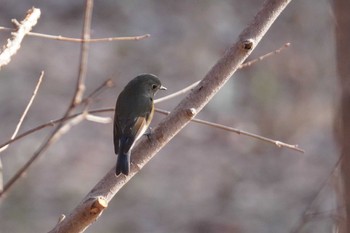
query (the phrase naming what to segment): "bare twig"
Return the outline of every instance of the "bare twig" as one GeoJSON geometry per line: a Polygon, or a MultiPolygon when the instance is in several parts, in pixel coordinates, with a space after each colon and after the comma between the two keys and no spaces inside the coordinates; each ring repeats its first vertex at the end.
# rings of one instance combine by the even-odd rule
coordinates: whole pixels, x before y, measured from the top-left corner
{"type": "MultiPolygon", "coordinates": [[[[0,197],[12,187],[12,186],[24,173],[33,163],[47,148],[58,140],[60,136],[64,134],[70,127],[64,127],[64,122],[60,122],[53,131],[47,139],[28,161],[9,181],[4,187],[4,190],[0,193],[0,197]]],[[[84,94],[85,87],[84,80],[85,82],[87,63],[87,53],[88,47],[86,43],[82,42],[81,51],[79,71],[77,82],[74,94],[70,105],[65,113],[64,118],[68,116],[77,104],[81,103],[83,92],[84,94]]],[[[83,35],[82,36],[83,40],[89,39],[90,35],[91,17],[92,14],[93,0],[86,0],[84,19],[83,35]]]]}
{"type": "Polygon", "coordinates": [[[19,23],[15,20],[11,21],[16,24],[17,28],[16,32],[13,32],[13,38],[8,40],[7,44],[4,48],[0,55],[0,70],[2,66],[6,65],[10,62],[11,58],[19,49],[21,45],[21,43],[24,37],[32,28],[32,27],[36,25],[37,21],[39,18],[41,13],[39,9],[33,7],[28,11],[26,16],[24,20],[19,23]]]}
{"type": "MultiPolygon", "coordinates": [[[[77,118],[86,113],[83,112],[69,116],[65,116],[61,118],[39,126],[21,134],[7,142],[3,143],[0,147],[1,148],[22,138],[28,135],[47,127],[52,126],[57,126],[45,142],[42,145],[34,154],[26,164],[15,174],[5,186],[3,190],[0,193],[1,198],[12,186],[23,174],[38,157],[51,145],[58,139],[55,135],[59,133],[59,131],[69,120],[73,120],[77,118]]],[[[92,93],[82,100],[82,103],[86,103],[87,106],[89,102],[87,99],[91,98],[99,93],[103,89],[101,85],[99,87],[92,91],[92,93]]],[[[87,112],[83,119],[88,118],[90,114],[106,112],[110,112],[114,109],[98,109],[100,110],[95,110],[87,112]]],[[[103,84],[110,88],[108,80],[103,83],[103,84]]]]}
{"type": "MultiPolygon", "coordinates": [[[[275,55],[279,53],[290,46],[290,43],[285,43],[283,46],[276,50],[268,53],[253,60],[244,63],[239,66],[238,69],[242,69],[252,65],[269,57],[273,55],[275,55]]],[[[195,87],[199,84],[201,80],[196,82],[195,82],[184,88],[178,91],[168,95],[161,98],[156,99],[155,102],[156,103],[162,102],[173,98],[186,93],[195,87]]]]}
{"type": "Polygon", "coordinates": [[[78,124],[85,119],[88,113],[86,108],[83,112],[83,114],[81,114],[73,118],[61,127],[59,131],[58,130],[52,138],[52,140],[55,141],[60,138],[63,134],[67,133],[72,127],[78,124]]]}
{"type": "Polygon", "coordinates": [[[91,224],[96,220],[97,216],[89,214],[82,206],[91,199],[95,199],[102,196],[108,203],[121,188],[163,147],[184,127],[189,123],[192,118],[198,113],[229,79],[237,69],[253,50],[278,16],[288,4],[291,0],[269,0],[264,3],[262,8],[255,17],[251,24],[241,33],[239,39],[232,47],[228,49],[224,55],[212,68],[201,82],[182,100],[172,113],[167,116],[154,130],[148,139],[142,139],[138,145],[134,148],[132,162],[131,171],[128,176],[120,175],[116,177],[114,168],[109,171],[103,179],[94,187],[74,210],[62,221],[55,226],[51,233],[66,232],[82,232],[91,224]]]}
{"type": "MultiPolygon", "coordinates": [[[[44,71],[42,71],[40,77],[32,95],[32,96],[20,119],[12,136],[11,135],[11,140],[15,138],[23,122],[23,121],[27,114],[37,94],[37,92],[40,86],[44,76],[44,71]]],[[[7,145],[3,147],[0,147],[0,153],[7,149],[9,145],[7,145]]]]}
{"type": "Polygon", "coordinates": [[[112,120],[112,118],[108,117],[103,117],[97,116],[90,114],[89,113],[86,117],[87,120],[90,121],[103,124],[107,124],[111,122],[112,120]]]}
{"type": "MultiPolygon", "coordinates": [[[[105,42],[120,41],[139,40],[145,39],[150,37],[150,34],[146,34],[138,36],[117,37],[100,38],[90,39],[85,39],[66,37],[59,35],[52,35],[40,33],[32,32],[27,33],[28,36],[32,36],[44,38],[63,41],[80,43],[83,42],[88,43],[105,42]]],[[[0,27],[0,30],[9,31],[15,31],[15,29],[4,27],[0,27]]]]}
{"type": "Polygon", "coordinates": [[[319,196],[324,187],[327,185],[330,180],[332,176],[340,165],[343,159],[343,155],[340,155],[337,161],[333,166],[333,167],[322,182],[320,186],[317,190],[313,196],[311,200],[306,207],[302,213],[301,217],[296,223],[293,227],[290,233],[298,233],[305,225],[308,221],[309,220],[309,216],[308,214],[314,204],[319,196]]]}
{"type": "Polygon", "coordinates": [[[269,57],[277,54],[281,52],[285,49],[289,47],[290,45],[289,41],[288,43],[286,43],[278,49],[276,50],[259,57],[248,62],[243,63],[239,68],[242,69],[252,65],[256,63],[269,57]]]}
{"type": "MultiPolygon", "coordinates": [[[[49,127],[57,126],[57,124],[61,124],[74,118],[82,114],[83,114],[83,112],[79,112],[81,113],[74,114],[67,117],[63,117],[59,119],[53,120],[47,123],[40,125],[21,134],[12,139],[7,141],[0,145],[0,148],[17,141],[23,138],[24,137],[36,132],[42,129],[49,127]]],[[[91,120],[91,114],[98,113],[108,112],[112,112],[115,110],[112,108],[107,108],[103,109],[100,109],[88,111],[88,116],[87,114],[86,119],[90,118],[91,120]]],[[[106,119],[104,119],[101,123],[105,123],[106,119]]],[[[100,123],[101,122],[95,121],[96,122],[100,123]]]]}
{"type": "MultiPolygon", "coordinates": [[[[13,140],[16,136],[21,126],[23,121],[29,110],[37,94],[37,92],[40,86],[44,76],[44,71],[42,71],[40,77],[36,86],[33,93],[32,97],[31,97],[29,102],[20,119],[12,136],[11,135],[11,140],[13,140]]],[[[2,193],[4,189],[3,184],[2,166],[1,157],[0,160],[0,193],[2,193]]],[[[8,143],[7,145],[3,146],[0,147],[0,153],[7,149],[9,145],[8,143]]]]}
{"type": "Polygon", "coordinates": [[[154,103],[159,103],[176,97],[182,94],[184,94],[188,92],[198,85],[201,81],[202,80],[198,81],[197,81],[182,89],[178,91],[168,95],[154,100],[154,103]]]}
{"type": "MultiPolygon", "coordinates": [[[[1,198],[25,172],[42,153],[58,140],[61,135],[67,131],[71,127],[69,125],[64,127],[67,118],[69,118],[71,113],[76,106],[83,103],[84,103],[86,108],[89,103],[89,98],[87,98],[85,102],[82,98],[84,92],[85,86],[85,80],[87,64],[87,53],[88,47],[86,43],[82,42],[81,50],[81,54],[78,78],[76,88],[70,104],[66,112],[63,117],[64,120],[57,122],[58,124],[53,131],[49,136],[23,167],[14,175],[4,187],[3,191],[0,194],[1,198]]],[[[85,12],[84,17],[84,26],[82,40],[89,39],[90,35],[91,16],[92,14],[93,0],[86,0],[85,12]]],[[[81,114],[76,114],[75,117],[71,117],[70,119],[76,118],[80,119],[81,114]]],[[[99,87],[96,91],[96,93],[92,93],[90,97],[100,92],[99,87]]],[[[112,85],[110,81],[104,82],[107,86],[112,85]]],[[[19,137],[9,140],[13,142],[19,138],[19,137]]],[[[86,118],[86,114],[84,114],[84,117],[80,120],[77,123],[86,118]]],[[[46,126],[39,126],[42,128],[47,127],[47,123],[46,126]]],[[[52,123],[49,124],[52,125],[52,123]]]]}
{"type": "MultiPolygon", "coordinates": [[[[238,134],[247,136],[253,138],[263,141],[273,144],[278,147],[283,147],[298,151],[299,152],[304,153],[304,150],[303,150],[296,145],[292,145],[279,141],[275,140],[265,137],[251,133],[237,129],[220,124],[214,123],[207,121],[195,118],[194,117],[191,121],[201,124],[225,130],[231,132],[237,133],[238,134]]],[[[160,109],[156,108],[155,111],[162,114],[169,115],[170,113],[171,112],[160,109]]]]}
{"type": "MultiPolygon", "coordinates": [[[[83,97],[83,96],[85,89],[85,81],[87,70],[88,53],[89,45],[83,41],[81,44],[80,63],[79,68],[79,72],[76,86],[74,96],[71,103],[71,107],[73,107],[80,103],[83,97]]],[[[82,39],[85,40],[90,39],[90,34],[91,24],[93,5],[93,0],[86,0],[85,11],[84,18],[83,33],[82,39]]]]}
{"type": "MultiPolygon", "coordinates": [[[[241,130],[227,126],[207,121],[202,120],[194,117],[191,121],[205,125],[217,128],[254,138],[263,141],[273,144],[279,147],[284,147],[304,153],[305,151],[297,146],[299,145],[293,145],[278,141],[258,135],[241,130]]],[[[54,126],[58,123],[68,121],[84,113],[80,112],[82,113],[77,113],[68,117],[55,120],[49,122],[38,126],[23,133],[19,135],[13,139],[7,141],[0,145],[0,148],[5,146],[18,140],[26,136],[36,132],[47,127],[54,126]]],[[[106,124],[104,123],[110,123],[111,118],[107,117],[102,117],[93,115],[91,114],[109,112],[114,112],[114,108],[104,108],[102,109],[97,109],[88,111],[88,116],[87,114],[86,119],[94,122],[106,124]]],[[[156,108],[155,111],[162,114],[168,115],[170,112],[156,108]]]]}
{"type": "Polygon", "coordinates": [[[53,144],[65,133],[74,125],[78,124],[79,123],[84,119],[85,119],[86,114],[81,114],[72,119],[73,119],[70,124],[66,125],[65,127],[57,128],[55,130],[49,137],[27,162],[19,169],[16,173],[4,186],[2,192],[0,192],[0,197],[3,197],[7,192],[13,185],[27,170],[40,155],[48,148],[53,144]]]}
{"type": "Polygon", "coordinates": [[[113,87],[114,84],[112,80],[110,79],[108,79],[105,81],[98,87],[86,97],[82,100],[82,103],[87,103],[91,99],[98,95],[102,92],[103,92],[105,88],[109,88],[113,87]]]}
{"type": "MultiPolygon", "coordinates": [[[[299,145],[293,145],[282,142],[258,135],[241,130],[220,124],[202,120],[194,117],[191,121],[212,127],[221,129],[243,135],[263,141],[273,144],[278,147],[284,147],[304,153],[305,151],[297,146],[299,145]]],[[[84,113],[80,112],[82,113],[77,113],[71,116],[64,118],[57,119],[41,125],[27,131],[13,139],[10,140],[0,145],[0,148],[5,146],[18,140],[28,135],[45,128],[51,126],[53,126],[58,123],[67,121],[84,113]]],[[[104,108],[102,109],[97,109],[88,111],[88,116],[87,114],[86,119],[94,122],[101,123],[105,124],[110,122],[112,118],[106,117],[102,117],[93,115],[91,114],[109,112],[114,112],[114,108],[104,108]]],[[[162,114],[169,115],[171,112],[156,108],[155,111],[162,114]]]]}
{"type": "MultiPolygon", "coordinates": [[[[47,148],[58,140],[61,135],[67,131],[70,127],[64,127],[64,121],[58,123],[58,125],[50,135],[48,138],[34,154],[29,160],[7,183],[4,187],[3,191],[0,194],[1,198],[12,186],[25,172],[33,163],[47,148]]],[[[71,112],[77,104],[81,103],[85,87],[84,83],[86,74],[87,62],[87,52],[88,46],[83,42],[81,49],[81,57],[80,62],[79,73],[76,87],[71,103],[66,112],[63,118],[68,117],[71,112]]],[[[85,11],[84,20],[83,39],[88,39],[89,37],[91,21],[92,10],[93,2],[92,0],[86,0],[86,4],[85,11]]],[[[83,118],[85,120],[85,114],[83,118]]]]}

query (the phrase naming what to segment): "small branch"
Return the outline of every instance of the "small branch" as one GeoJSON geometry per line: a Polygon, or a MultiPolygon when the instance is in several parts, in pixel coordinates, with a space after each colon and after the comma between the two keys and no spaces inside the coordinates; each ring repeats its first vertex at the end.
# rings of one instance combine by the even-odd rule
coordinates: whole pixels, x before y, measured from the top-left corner
{"type": "MultiPolygon", "coordinates": [[[[220,124],[214,123],[207,121],[195,118],[194,118],[190,120],[192,121],[201,124],[206,125],[220,129],[226,130],[227,131],[236,133],[240,135],[244,135],[253,138],[263,141],[273,144],[278,147],[284,147],[290,149],[295,150],[302,153],[306,152],[302,149],[297,146],[299,145],[292,145],[279,141],[278,141],[268,138],[258,135],[254,134],[244,131],[230,127],[220,124]]],[[[169,111],[162,110],[156,108],[155,111],[162,114],[167,115],[171,114],[170,113],[169,111]]]]}
{"type": "MultiPolygon", "coordinates": [[[[47,123],[38,126],[21,134],[16,137],[14,137],[2,144],[0,144],[0,153],[3,148],[4,147],[28,135],[45,128],[50,126],[54,126],[59,123],[62,123],[75,117],[82,114],[82,111],[81,113],[75,114],[71,116],[62,117],[62,118],[55,120],[53,120],[47,123]]],[[[113,81],[109,79],[105,81],[88,95],[87,97],[82,100],[82,103],[88,104],[90,100],[100,94],[106,87],[109,88],[113,86],[113,81]]],[[[91,116],[90,114],[97,113],[94,111],[89,111],[89,115],[86,118],[89,120],[97,116],[91,116]]],[[[107,121],[107,119],[102,120],[100,119],[103,123],[107,121]]],[[[110,109],[105,109],[108,111],[113,111],[110,109]]],[[[105,112],[104,108],[101,112],[105,112]]],[[[98,109],[97,111],[100,112],[98,109]]],[[[90,120],[93,121],[95,120],[90,120]]],[[[94,121],[97,122],[99,121],[94,121]]]]}
{"type": "MultiPolygon", "coordinates": [[[[85,89],[85,82],[87,70],[88,52],[89,47],[88,43],[82,42],[81,44],[80,63],[79,68],[79,72],[76,86],[74,96],[71,103],[71,108],[75,106],[81,102],[85,89]]],[[[93,0],[86,0],[83,29],[82,38],[84,40],[90,39],[91,22],[92,16],[93,4],[93,0]]]]}
{"type": "Polygon", "coordinates": [[[306,207],[302,213],[300,218],[292,228],[290,232],[291,233],[298,233],[304,226],[307,223],[308,219],[308,214],[314,204],[319,196],[324,187],[330,182],[331,178],[334,174],[336,171],[336,170],[340,165],[344,157],[343,158],[343,154],[341,154],[331,170],[327,175],[325,179],[322,182],[320,186],[314,194],[311,200],[306,207]]]}
{"type": "MultiPolygon", "coordinates": [[[[239,66],[238,69],[242,69],[250,66],[271,56],[279,53],[290,46],[290,43],[285,43],[283,46],[276,50],[268,53],[253,60],[244,63],[239,66]]],[[[178,91],[168,95],[161,98],[156,99],[154,102],[157,103],[165,101],[186,93],[195,87],[199,84],[201,80],[200,80],[178,91]]]]}
{"type": "Polygon", "coordinates": [[[250,66],[271,56],[276,55],[283,51],[283,50],[287,48],[291,45],[288,41],[288,43],[285,43],[283,46],[276,50],[259,57],[248,62],[243,63],[240,67],[240,69],[242,69],[250,66]]]}
{"type": "Polygon", "coordinates": [[[90,121],[103,124],[107,124],[111,122],[112,120],[112,118],[108,117],[103,117],[97,116],[90,114],[89,113],[86,117],[87,120],[90,121]]]}
{"type": "MultiPolygon", "coordinates": [[[[35,133],[35,132],[50,126],[55,126],[58,124],[62,124],[66,121],[78,116],[79,115],[83,114],[83,112],[69,116],[65,116],[59,119],[50,121],[50,122],[40,125],[21,134],[16,137],[15,137],[0,145],[0,149],[7,145],[12,143],[30,134],[35,133]]],[[[108,79],[90,93],[87,97],[82,100],[82,103],[88,105],[91,99],[95,97],[103,91],[105,87],[109,88],[113,86],[113,84],[110,79],[108,79]]],[[[114,111],[114,109],[101,109],[99,110],[94,110],[87,112],[90,114],[105,112],[114,111]]],[[[92,117],[88,115],[87,119],[92,117]]],[[[107,121],[106,119],[103,121],[107,121]]]]}
{"type": "MultiPolygon", "coordinates": [[[[66,117],[63,117],[59,119],[50,121],[50,122],[40,125],[23,133],[12,139],[7,141],[0,145],[0,148],[17,141],[23,138],[24,137],[36,132],[40,130],[51,126],[52,127],[58,124],[60,124],[72,119],[84,113],[82,112],[66,117]]],[[[98,113],[108,112],[112,112],[115,110],[112,108],[108,108],[104,109],[100,109],[88,111],[88,115],[86,116],[87,120],[90,116],[91,118],[91,114],[98,113]]]]}
{"type": "MultiPolygon", "coordinates": [[[[297,146],[299,145],[293,145],[278,141],[258,135],[237,129],[223,125],[195,118],[194,117],[191,121],[205,125],[211,126],[217,128],[243,135],[250,137],[267,142],[279,147],[285,147],[302,153],[306,152],[302,149],[297,146]]],[[[65,122],[83,113],[81,112],[68,117],[55,120],[49,122],[38,126],[23,133],[12,139],[1,144],[0,147],[1,148],[22,138],[33,133],[50,126],[55,126],[55,124],[65,122]]],[[[111,122],[111,118],[107,117],[103,117],[91,115],[97,113],[114,112],[114,108],[104,108],[102,109],[97,109],[88,111],[88,115],[86,117],[87,120],[92,121],[98,123],[106,124],[111,122]]],[[[156,108],[155,111],[162,114],[166,115],[170,114],[170,112],[156,108]]]]}
{"type": "Polygon", "coordinates": [[[11,58],[19,49],[21,45],[21,43],[25,35],[30,31],[31,31],[32,27],[36,25],[37,21],[39,18],[41,13],[39,9],[33,7],[34,8],[29,9],[26,16],[24,20],[20,23],[19,24],[16,20],[12,20],[16,25],[18,27],[16,31],[12,33],[13,37],[11,41],[9,38],[7,44],[4,48],[1,54],[0,55],[0,70],[2,66],[6,65],[10,62],[11,58]]]}
{"type": "Polygon", "coordinates": [[[158,103],[163,102],[170,99],[174,98],[182,94],[184,94],[188,92],[198,85],[201,81],[202,80],[198,81],[194,83],[193,83],[186,87],[178,91],[168,95],[154,100],[154,103],[158,103]]]}
{"type": "MultiPolygon", "coordinates": [[[[79,120],[75,121],[76,119],[71,121],[68,125],[64,125],[65,121],[60,121],[56,127],[46,140],[32,156],[25,165],[21,168],[17,172],[7,183],[4,187],[3,191],[0,193],[0,197],[4,196],[6,193],[13,185],[26,171],[36,159],[54,143],[65,133],[71,128],[72,124],[78,123],[82,120],[86,118],[86,112],[82,115],[80,114],[76,116],[79,120]],[[83,117],[80,121],[79,117],[83,117]]],[[[80,62],[79,73],[76,87],[71,103],[68,108],[63,118],[64,119],[68,118],[73,109],[79,104],[81,104],[83,100],[82,98],[85,88],[85,80],[87,64],[87,51],[88,47],[86,43],[82,42],[81,51],[81,57],[80,62]]],[[[93,0],[86,0],[86,3],[84,19],[83,40],[89,39],[90,35],[91,17],[92,14],[93,0]]],[[[87,108],[89,102],[88,99],[85,103],[85,108],[87,108]]],[[[97,89],[96,93],[91,93],[94,95],[101,91],[97,89]]],[[[9,141],[15,141],[15,137],[14,139],[9,141]]],[[[110,83],[109,81],[106,85],[110,83]]]]}
{"type": "Polygon", "coordinates": [[[59,131],[53,136],[53,140],[55,140],[55,141],[59,138],[64,134],[68,132],[72,127],[78,124],[84,120],[85,120],[88,113],[86,109],[85,109],[82,114],[79,115],[73,118],[61,127],[59,131]]]}
{"type": "MultiPolygon", "coordinates": [[[[75,121],[72,120],[68,125],[64,125],[61,121],[58,126],[54,130],[47,139],[34,154],[25,164],[7,183],[4,187],[3,191],[0,194],[1,198],[12,186],[25,172],[37,158],[62,136],[65,133],[70,129],[72,124],[78,123],[85,118],[86,114],[75,117],[79,120],[75,121]],[[80,121],[81,116],[83,116],[80,121]]],[[[87,53],[88,47],[86,43],[82,42],[81,51],[79,71],[76,88],[70,105],[67,110],[63,118],[68,117],[73,109],[82,102],[82,97],[84,93],[85,87],[85,83],[84,85],[86,75],[87,61],[88,56],[87,53]]],[[[91,17],[92,16],[93,0],[86,0],[84,19],[83,34],[83,39],[89,39],[90,35],[91,17]]]]}
{"type": "MultiPolygon", "coordinates": [[[[15,138],[23,122],[23,121],[27,114],[37,94],[37,92],[40,86],[44,76],[44,71],[42,71],[40,77],[32,95],[32,96],[20,119],[12,136],[11,135],[11,140],[15,138]]],[[[7,145],[3,147],[0,147],[0,153],[7,149],[9,145],[7,145]]]]}
{"type": "MultiPolygon", "coordinates": [[[[150,37],[150,34],[146,34],[138,36],[117,37],[100,38],[90,39],[85,39],[66,37],[59,35],[52,35],[40,33],[32,32],[28,32],[27,35],[37,37],[49,39],[63,41],[79,43],[83,42],[88,43],[104,42],[121,41],[127,41],[140,40],[145,39],[150,37]]],[[[0,27],[0,30],[9,31],[15,31],[15,29],[4,27],[0,27]]]]}
{"type": "Polygon", "coordinates": [[[73,126],[79,123],[84,119],[85,119],[86,114],[82,114],[72,119],[70,123],[60,128],[56,128],[55,130],[49,137],[46,141],[23,166],[19,169],[16,173],[5,185],[3,189],[0,193],[0,197],[3,197],[7,192],[20,177],[22,177],[25,172],[38,157],[48,148],[53,144],[65,133],[73,126]]]}
{"type": "MultiPolygon", "coordinates": [[[[3,197],[18,179],[22,177],[25,172],[42,153],[53,144],[65,133],[74,125],[79,123],[88,116],[87,111],[82,112],[84,113],[75,114],[71,116],[67,115],[62,118],[58,120],[49,122],[49,123],[39,126],[34,129],[28,131],[7,142],[0,146],[0,148],[20,139],[27,135],[49,126],[55,126],[53,125],[58,124],[56,127],[46,140],[32,156],[26,164],[8,181],[4,187],[3,191],[0,192],[0,197],[3,197]],[[74,121],[67,126],[64,125],[68,119],[74,121]]],[[[96,91],[97,89],[101,89],[101,85],[89,95],[92,96],[95,92],[94,96],[101,91],[96,91]]],[[[105,81],[104,84],[108,85],[109,81],[105,81]]],[[[86,102],[86,109],[89,103],[90,102],[86,102]]],[[[90,113],[95,113],[96,111],[90,111],[90,113]]],[[[111,108],[106,110],[111,111],[111,108]]],[[[85,102],[85,98],[84,100],[81,102],[85,102]]],[[[104,112],[103,111],[97,111],[99,112],[104,112]]]]}
{"type": "Polygon", "coordinates": [[[110,88],[114,86],[114,84],[112,80],[110,79],[108,79],[105,81],[98,87],[86,97],[82,100],[82,103],[86,103],[90,101],[93,98],[98,95],[102,92],[103,92],[105,88],[110,88]]]}
{"type": "MultiPolygon", "coordinates": [[[[32,97],[31,97],[29,102],[20,119],[12,136],[11,135],[11,140],[13,140],[16,136],[22,124],[24,119],[28,112],[37,94],[37,92],[42,82],[44,75],[44,71],[42,71],[40,77],[36,86],[33,93],[32,97]]],[[[5,187],[3,187],[2,165],[2,164],[0,159],[0,197],[2,192],[3,193],[5,189],[5,187]]],[[[7,149],[9,145],[8,143],[7,145],[3,146],[0,147],[0,153],[7,149]]]]}

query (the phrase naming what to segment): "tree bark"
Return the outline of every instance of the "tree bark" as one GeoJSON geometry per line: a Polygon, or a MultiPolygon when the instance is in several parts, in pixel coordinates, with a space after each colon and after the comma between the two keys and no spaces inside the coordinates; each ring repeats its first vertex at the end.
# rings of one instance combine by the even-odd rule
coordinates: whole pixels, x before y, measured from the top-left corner
{"type": "Polygon", "coordinates": [[[350,44],[350,16],[349,12],[350,8],[350,1],[346,0],[333,0],[334,8],[334,13],[336,20],[336,29],[335,33],[336,39],[336,57],[338,76],[341,92],[340,96],[339,113],[337,121],[338,123],[338,136],[341,153],[341,169],[343,184],[343,200],[345,204],[346,219],[345,226],[341,232],[350,232],[350,223],[349,219],[350,213],[350,144],[350,44]]]}

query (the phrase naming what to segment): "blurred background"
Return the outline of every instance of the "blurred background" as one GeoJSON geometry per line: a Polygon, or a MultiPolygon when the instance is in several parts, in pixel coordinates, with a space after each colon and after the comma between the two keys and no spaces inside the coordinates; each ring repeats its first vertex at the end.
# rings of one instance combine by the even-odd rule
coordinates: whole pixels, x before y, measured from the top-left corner
{"type": "MultiPolygon", "coordinates": [[[[278,148],[270,144],[210,127],[191,123],[181,132],[117,194],[101,217],[85,232],[250,232],[254,233],[289,232],[298,225],[306,207],[311,203],[333,169],[339,154],[333,132],[333,121],[337,108],[337,88],[335,58],[334,20],[331,2],[324,0],[293,1],[276,21],[248,60],[253,59],[277,49],[289,41],[292,46],[279,54],[237,72],[227,84],[197,117],[293,144],[297,144],[307,152],[303,154],[291,150],[278,148]]],[[[223,54],[260,9],[262,0],[232,0],[212,1],[100,0],[95,2],[92,23],[92,38],[152,34],[146,40],[96,43],[90,44],[86,92],[90,92],[108,78],[112,78],[116,85],[99,96],[90,108],[113,107],[118,94],[129,80],[141,73],[153,73],[159,76],[170,94],[202,78],[223,54]]],[[[46,232],[53,228],[61,214],[68,214],[115,163],[112,139],[112,124],[101,124],[85,121],[72,129],[46,152],[0,202],[0,232],[46,232]]],[[[78,73],[80,44],[27,36],[20,50],[0,72],[0,143],[7,141],[11,136],[31,96],[41,71],[45,70],[45,78],[20,132],[61,117],[70,103],[78,73]]],[[[55,0],[37,1],[2,0],[0,10],[0,26],[11,27],[11,19],[23,20],[27,10],[33,6],[41,9],[42,15],[32,31],[78,38],[81,36],[84,1],[55,0]]],[[[5,182],[32,156],[53,128],[47,128],[14,143],[1,155],[5,182]]],[[[330,181],[312,205],[312,210],[331,215],[336,205],[336,192],[330,181]]],[[[301,232],[330,232],[332,225],[331,218],[312,218],[301,232]]],[[[157,105],[166,110],[174,109],[182,96],[157,105]]],[[[0,43],[5,45],[10,32],[0,31],[0,43]]],[[[153,126],[165,116],[156,115],[153,126]]],[[[112,117],[112,112],[104,115],[112,117]]]]}

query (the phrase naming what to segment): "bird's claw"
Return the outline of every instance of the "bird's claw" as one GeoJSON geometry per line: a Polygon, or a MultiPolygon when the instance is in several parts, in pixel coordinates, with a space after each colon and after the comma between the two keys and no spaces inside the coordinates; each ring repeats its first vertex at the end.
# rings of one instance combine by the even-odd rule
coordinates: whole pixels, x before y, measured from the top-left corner
{"type": "Polygon", "coordinates": [[[153,133],[153,131],[151,127],[150,126],[144,134],[146,137],[147,135],[148,140],[152,145],[153,147],[154,143],[151,138],[151,137],[153,133]]]}

